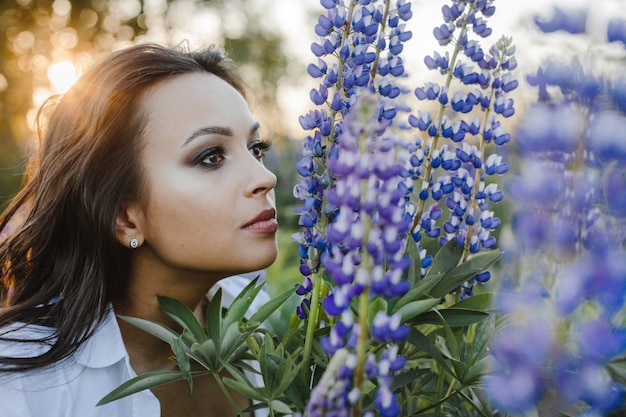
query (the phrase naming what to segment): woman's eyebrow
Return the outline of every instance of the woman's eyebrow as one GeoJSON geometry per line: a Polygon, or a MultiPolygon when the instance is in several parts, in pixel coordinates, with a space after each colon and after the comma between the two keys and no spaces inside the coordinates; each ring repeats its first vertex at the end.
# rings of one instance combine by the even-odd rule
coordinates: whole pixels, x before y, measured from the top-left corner
{"type": "MultiPolygon", "coordinates": [[[[232,129],[228,127],[216,126],[206,126],[198,129],[191,134],[184,142],[182,146],[184,146],[191,142],[194,139],[200,136],[207,135],[213,135],[213,134],[233,137],[234,133],[232,129]]],[[[257,135],[260,128],[260,125],[257,121],[250,130],[250,137],[257,135]]]]}
{"type": "Polygon", "coordinates": [[[250,132],[250,137],[254,137],[258,136],[258,134],[260,127],[260,123],[257,122],[251,127],[250,132]]]}
{"type": "Polygon", "coordinates": [[[215,134],[225,136],[234,136],[233,130],[229,127],[213,126],[209,126],[207,127],[203,127],[198,129],[191,134],[184,142],[182,146],[184,146],[191,142],[194,139],[200,136],[207,135],[211,135],[215,134]]]}

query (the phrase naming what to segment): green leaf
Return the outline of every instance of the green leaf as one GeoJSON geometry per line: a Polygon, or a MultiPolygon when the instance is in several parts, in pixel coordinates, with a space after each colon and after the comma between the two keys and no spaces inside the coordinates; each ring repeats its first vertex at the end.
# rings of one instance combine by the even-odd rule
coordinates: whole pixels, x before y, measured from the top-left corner
{"type": "Polygon", "coordinates": [[[162,340],[170,344],[172,340],[177,338],[179,334],[170,328],[160,323],[144,319],[120,315],[116,315],[121,319],[162,340]]]}
{"type": "Polygon", "coordinates": [[[293,410],[290,409],[288,405],[278,400],[271,400],[269,404],[270,408],[277,412],[285,414],[293,414],[293,410]]]}
{"type": "Polygon", "coordinates": [[[407,338],[407,341],[417,348],[417,349],[426,353],[431,357],[446,371],[452,376],[454,376],[454,373],[448,365],[445,359],[441,354],[436,348],[427,336],[420,331],[411,326],[409,334],[407,338]]]}
{"type": "Polygon", "coordinates": [[[467,386],[471,385],[478,381],[485,375],[486,375],[489,369],[489,357],[484,357],[478,361],[472,366],[469,369],[464,379],[463,384],[467,386]]]}
{"type": "Polygon", "coordinates": [[[294,287],[271,299],[262,306],[250,317],[249,322],[257,322],[261,324],[272,314],[279,309],[279,307],[295,292],[295,287],[294,287]]]}
{"type": "Polygon", "coordinates": [[[468,297],[451,306],[450,308],[455,308],[484,311],[489,311],[491,307],[491,298],[492,298],[490,293],[482,293],[484,294],[479,294],[468,297]]]}
{"type": "Polygon", "coordinates": [[[243,337],[239,330],[239,324],[235,322],[236,323],[231,323],[229,327],[225,331],[222,341],[221,345],[219,347],[219,354],[222,359],[228,361],[231,356],[236,350],[240,344],[244,343],[246,337],[243,337]]]}
{"type": "Polygon", "coordinates": [[[408,291],[404,296],[400,297],[397,301],[393,307],[395,311],[403,307],[407,304],[413,301],[421,299],[431,291],[432,287],[434,287],[443,276],[441,273],[438,278],[433,276],[424,278],[408,291]]]}
{"type": "Polygon", "coordinates": [[[175,357],[176,362],[183,376],[188,382],[190,386],[190,390],[193,390],[193,382],[190,371],[191,369],[189,358],[187,356],[182,339],[182,336],[172,340],[170,344],[175,357]]]}
{"type": "Polygon", "coordinates": [[[412,261],[409,266],[407,273],[409,285],[414,286],[421,278],[421,258],[418,250],[418,246],[412,242],[409,242],[408,247],[407,253],[412,261]]]}
{"type": "MultiPolygon", "coordinates": [[[[397,301],[394,307],[398,309],[413,301],[421,298],[425,295],[432,294],[432,288],[436,286],[451,271],[457,266],[462,256],[463,248],[459,246],[453,241],[449,241],[448,243],[439,249],[435,256],[426,276],[422,279],[416,282],[408,292],[397,301]]],[[[441,298],[441,296],[434,296],[434,298],[441,298]]]]}
{"type": "Polygon", "coordinates": [[[192,311],[183,303],[175,299],[163,296],[157,296],[161,310],[192,334],[196,341],[201,342],[205,340],[206,336],[202,327],[192,311]]]}
{"type": "Polygon", "coordinates": [[[260,369],[268,395],[269,398],[276,398],[272,394],[274,391],[275,380],[283,376],[277,372],[281,358],[273,354],[274,350],[274,346],[271,338],[266,337],[263,342],[261,353],[259,360],[260,369]]]}
{"type": "Polygon", "coordinates": [[[609,361],[606,366],[608,371],[614,379],[623,384],[626,383],[626,358],[617,358],[609,361]]]}
{"type": "MultiPolygon", "coordinates": [[[[440,309],[438,311],[450,327],[460,327],[469,325],[480,322],[490,316],[488,313],[482,311],[456,308],[449,308],[447,309],[440,309]]],[[[416,319],[411,321],[412,324],[422,324],[426,323],[431,324],[441,324],[441,319],[439,315],[433,311],[429,311],[420,315],[416,319]]]]}
{"type": "Polygon", "coordinates": [[[221,343],[222,319],[222,288],[220,287],[210,301],[206,309],[206,323],[208,335],[218,346],[221,343]]]}
{"type": "Polygon", "coordinates": [[[486,252],[482,252],[475,255],[470,259],[454,268],[445,274],[444,278],[439,281],[430,291],[430,295],[436,298],[443,297],[455,289],[464,282],[470,278],[483,271],[496,262],[502,257],[502,251],[493,250],[486,252]]]}
{"type": "Polygon", "coordinates": [[[191,347],[191,352],[195,360],[208,369],[215,372],[219,371],[219,360],[217,354],[215,343],[212,339],[208,339],[201,343],[194,343],[191,347]]]}
{"type": "Polygon", "coordinates": [[[223,380],[224,384],[236,390],[248,398],[258,401],[266,401],[265,396],[256,388],[252,386],[248,383],[242,382],[229,378],[224,377],[223,380]]]}
{"type": "Polygon", "coordinates": [[[430,310],[439,304],[440,300],[438,299],[425,299],[411,302],[405,305],[398,309],[395,313],[400,314],[402,324],[415,318],[421,314],[425,312],[430,310]]]}
{"type": "Polygon", "coordinates": [[[438,310],[433,311],[440,315],[441,323],[443,327],[445,334],[445,340],[447,347],[448,347],[453,359],[460,359],[460,347],[457,339],[455,335],[452,331],[449,325],[438,310]]]}
{"type": "Polygon", "coordinates": [[[438,250],[435,256],[428,272],[424,279],[431,277],[443,276],[447,274],[457,266],[463,254],[463,247],[457,245],[454,240],[451,240],[438,250]]]}
{"type": "Polygon", "coordinates": [[[395,375],[392,381],[391,388],[390,386],[391,391],[395,391],[400,388],[404,387],[409,384],[415,382],[415,381],[431,371],[430,369],[418,368],[420,369],[411,368],[407,370],[395,375]]]}
{"type": "MultiPolygon", "coordinates": [[[[127,381],[112,391],[100,400],[97,405],[100,406],[150,388],[184,379],[183,374],[179,371],[156,371],[140,375],[127,381]]],[[[200,372],[193,372],[192,376],[206,375],[208,372],[202,371],[200,372]]]]}
{"type": "Polygon", "coordinates": [[[239,294],[232,302],[225,315],[223,325],[225,328],[229,328],[232,323],[236,323],[242,321],[254,300],[263,287],[261,285],[257,286],[258,278],[257,278],[250,281],[250,282],[239,294]]]}

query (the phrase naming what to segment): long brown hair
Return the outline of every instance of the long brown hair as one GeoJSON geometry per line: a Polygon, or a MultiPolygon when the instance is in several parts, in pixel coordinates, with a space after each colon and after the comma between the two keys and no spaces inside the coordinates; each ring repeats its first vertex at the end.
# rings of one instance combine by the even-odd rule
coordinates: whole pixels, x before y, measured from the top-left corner
{"type": "MultiPolygon", "coordinates": [[[[176,75],[197,72],[207,72],[217,75],[243,94],[243,86],[232,63],[219,49],[211,48],[196,53],[149,44],[135,46],[116,52],[84,74],[68,92],[54,104],[45,128],[40,124],[40,150],[31,162],[32,171],[26,184],[0,218],[0,231],[7,229],[7,224],[13,220],[15,230],[8,231],[0,243],[0,330],[0,340],[21,341],[15,332],[5,330],[10,323],[41,324],[54,329],[50,337],[35,341],[51,345],[48,351],[38,357],[19,358],[0,357],[0,370],[26,370],[48,365],[68,357],[92,334],[112,301],[124,295],[129,272],[130,250],[119,243],[115,233],[117,215],[123,202],[130,198],[141,199],[143,184],[139,162],[145,118],[142,114],[142,98],[153,85],[176,75]],[[25,219],[15,221],[21,210],[25,219]]],[[[40,112],[41,121],[46,113],[40,112]]]]}

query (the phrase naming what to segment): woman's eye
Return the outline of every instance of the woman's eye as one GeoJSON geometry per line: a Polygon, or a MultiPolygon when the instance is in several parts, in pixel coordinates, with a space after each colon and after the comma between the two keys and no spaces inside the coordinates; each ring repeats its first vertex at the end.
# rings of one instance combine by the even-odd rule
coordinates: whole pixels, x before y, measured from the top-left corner
{"type": "Polygon", "coordinates": [[[221,164],[225,159],[225,150],[221,147],[215,147],[206,150],[202,152],[196,157],[194,161],[194,165],[198,165],[207,168],[212,168],[217,166],[221,164]]]}
{"type": "Polygon", "coordinates": [[[255,141],[249,148],[250,152],[257,160],[262,161],[265,155],[269,150],[271,147],[271,143],[267,142],[259,141],[255,141]]]}

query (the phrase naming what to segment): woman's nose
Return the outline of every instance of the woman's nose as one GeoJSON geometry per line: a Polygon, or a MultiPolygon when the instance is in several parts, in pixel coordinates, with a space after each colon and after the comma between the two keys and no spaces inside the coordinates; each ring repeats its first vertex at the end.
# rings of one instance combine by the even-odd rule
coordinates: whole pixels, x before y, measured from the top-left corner
{"type": "Polygon", "coordinates": [[[261,162],[255,159],[254,162],[250,162],[249,182],[246,189],[246,194],[250,196],[266,194],[275,188],[277,181],[276,175],[272,172],[261,162]]]}

